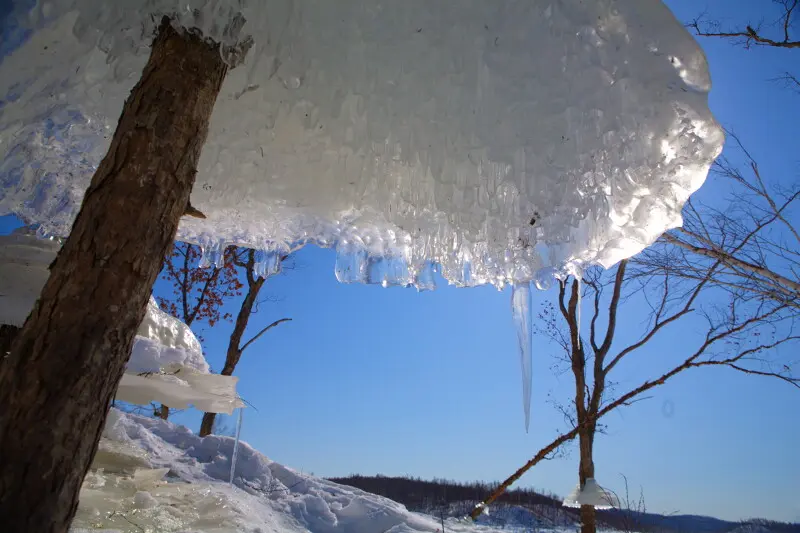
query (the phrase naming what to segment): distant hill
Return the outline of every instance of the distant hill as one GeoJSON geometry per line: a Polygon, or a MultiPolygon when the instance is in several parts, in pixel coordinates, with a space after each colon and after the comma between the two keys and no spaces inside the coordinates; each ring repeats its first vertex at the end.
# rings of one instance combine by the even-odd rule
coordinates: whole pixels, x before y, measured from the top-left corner
{"type": "MultiPolygon", "coordinates": [[[[404,505],[410,510],[438,516],[459,517],[469,514],[476,504],[489,495],[498,484],[481,482],[465,483],[436,479],[430,481],[409,477],[400,477],[351,475],[347,477],[329,478],[333,482],[354,487],[389,498],[404,505]]],[[[754,519],[743,522],[733,522],[705,516],[687,515],[664,515],[653,513],[642,513],[627,509],[598,511],[598,527],[626,532],[665,533],[800,533],[800,524],[790,524],[758,519],[754,519]]],[[[554,494],[544,494],[531,489],[513,489],[503,494],[497,502],[491,506],[489,515],[481,517],[480,522],[488,525],[531,528],[531,529],[575,526],[579,520],[578,509],[562,507],[562,499],[554,494]]]]}

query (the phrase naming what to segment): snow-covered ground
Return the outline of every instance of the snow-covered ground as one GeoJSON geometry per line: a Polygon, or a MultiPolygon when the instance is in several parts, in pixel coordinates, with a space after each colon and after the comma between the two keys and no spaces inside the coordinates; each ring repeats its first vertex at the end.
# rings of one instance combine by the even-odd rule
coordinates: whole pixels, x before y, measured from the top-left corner
{"type": "MultiPolygon", "coordinates": [[[[80,505],[71,533],[97,532],[272,533],[404,533],[441,531],[441,524],[438,518],[408,511],[404,506],[386,498],[304,474],[272,461],[245,443],[239,445],[234,487],[228,483],[234,439],[213,435],[202,439],[186,428],[162,420],[128,414],[112,408],[95,462],[82,488],[80,505]]],[[[456,533],[501,531],[492,527],[475,525],[451,518],[445,520],[446,531],[456,533]]]]}

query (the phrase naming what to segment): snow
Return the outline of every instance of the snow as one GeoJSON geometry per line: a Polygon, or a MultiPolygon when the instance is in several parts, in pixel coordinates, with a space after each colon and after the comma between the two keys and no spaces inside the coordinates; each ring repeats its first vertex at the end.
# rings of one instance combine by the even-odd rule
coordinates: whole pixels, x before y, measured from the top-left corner
{"type": "MultiPolygon", "coordinates": [[[[301,473],[272,461],[245,443],[241,443],[234,485],[227,484],[234,441],[230,438],[212,435],[201,439],[184,427],[161,420],[126,414],[112,408],[101,441],[101,446],[80,493],[80,503],[71,533],[88,531],[139,532],[144,531],[210,533],[214,532],[261,533],[401,533],[434,532],[441,527],[438,518],[410,512],[403,506],[388,499],[301,473]],[[117,453],[101,453],[113,448],[117,453]]],[[[446,529],[455,533],[500,531],[447,519],[446,529]]]]}
{"type": "Polygon", "coordinates": [[[36,2],[14,0],[11,23],[34,32],[3,46],[9,52],[0,62],[0,214],[12,213],[66,236],[94,169],[105,153],[124,101],[146,62],[152,31],[163,13],[177,14],[176,26],[199,27],[207,37],[233,43],[225,25],[239,12],[248,20],[241,31],[256,41],[244,65],[230,72],[217,102],[191,200],[208,218],[182,221],[179,239],[203,244],[210,253],[226,242],[261,249],[262,267],[268,271],[276,254],[309,243],[337,248],[337,277],[343,281],[431,287],[433,268],[457,285],[536,281],[592,263],[608,266],[643,249],[665,230],[679,225],[681,205],[703,182],[724,138],[708,107],[709,76],[705,58],[694,40],[659,0],[529,2],[341,0],[145,0],[36,2]]]}

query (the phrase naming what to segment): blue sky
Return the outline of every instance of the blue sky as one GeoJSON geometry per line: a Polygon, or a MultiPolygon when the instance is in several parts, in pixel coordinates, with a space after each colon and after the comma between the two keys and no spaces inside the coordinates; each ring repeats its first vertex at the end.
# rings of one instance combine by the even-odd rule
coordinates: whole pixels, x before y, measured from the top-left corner
{"type": "MultiPolygon", "coordinates": [[[[489,288],[457,289],[441,284],[435,292],[336,283],[333,251],[308,248],[297,253],[298,269],[270,280],[264,290],[280,300],[263,306],[251,323],[254,330],[279,317],[294,319],[267,334],[244,354],[237,370],[240,394],[258,409],[246,409],[243,438],[275,460],[316,475],[329,476],[354,473],[442,477],[460,480],[498,480],[506,477],[566,427],[559,413],[547,403],[548,392],[565,399],[572,385],[570,375],[554,376],[550,370],[556,348],[539,339],[535,351],[531,431],[524,432],[516,338],[510,315],[510,292],[489,288]]],[[[652,399],[608,415],[608,434],[597,437],[595,461],[599,483],[619,490],[623,472],[634,487],[643,486],[649,511],[708,514],[733,520],[755,516],[800,521],[800,464],[796,450],[800,448],[800,392],[774,381],[749,378],[721,369],[689,371],[655,392],[652,399]]],[[[798,73],[799,52],[735,48],[726,41],[701,40],[709,59],[714,86],[709,101],[720,123],[736,131],[759,162],[764,175],[797,179],[798,159],[796,128],[800,98],[768,80],[791,68],[798,73]]],[[[677,17],[685,22],[703,11],[733,23],[772,17],[771,4],[765,0],[667,0],[677,17]]],[[[658,372],[676,351],[675,341],[692,333],[680,325],[653,344],[648,351],[620,366],[618,377],[621,391],[658,372]]],[[[520,483],[565,495],[576,483],[578,455],[572,448],[565,457],[539,464],[520,483]]],[[[220,368],[231,326],[226,323],[204,332],[211,365],[220,368]]],[[[623,310],[622,325],[634,323],[642,311],[635,306],[623,310]]],[[[199,415],[181,413],[177,419],[197,428],[199,415]]],[[[0,234],[12,230],[16,221],[0,217],[0,234]]],[[[723,192],[711,183],[698,194],[707,197],[723,192]]],[[[535,294],[537,303],[554,296],[554,291],[535,294]]]]}

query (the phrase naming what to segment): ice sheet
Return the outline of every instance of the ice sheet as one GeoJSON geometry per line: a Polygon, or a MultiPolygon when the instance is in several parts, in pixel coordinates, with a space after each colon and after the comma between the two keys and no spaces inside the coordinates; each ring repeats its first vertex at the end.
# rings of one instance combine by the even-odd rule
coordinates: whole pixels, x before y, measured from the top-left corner
{"type": "Polygon", "coordinates": [[[659,0],[529,2],[468,0],[427,1],[329,0],[145,0],[40,2],[31,13],[27,1],[15,0],[14,24],[35,30],[18,47],[9,39],[0,68],[0,211],[43,223],[53,234],[67,234],[91,175],[106,150],[123,103],[146,61],[153,30],[162,13],[177,15],[176,25],[199,27],[208,37],[230,41],[225,26],[239,12],[248,20],[241,31],[256,42],[244,65],[229,73],[212,117],[210,134],[202,155],[191,203],[208,217],[183,221],[178,237],[213,248],[223,241],[273,252],[312,242],[338,248],[342,265],[353,261],[366,269],[353,281],[429,286],[430,265],[438,263],[442,275],[459,285],[538,280],[542,272],[563,271],[572,263],[609,265],[642,249],[667,229],[681,224],[680,210],[687,197],[701,185],[724,139],[706,104],[710,83],[705,58],[693,39],[659,0]]]}

